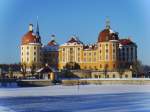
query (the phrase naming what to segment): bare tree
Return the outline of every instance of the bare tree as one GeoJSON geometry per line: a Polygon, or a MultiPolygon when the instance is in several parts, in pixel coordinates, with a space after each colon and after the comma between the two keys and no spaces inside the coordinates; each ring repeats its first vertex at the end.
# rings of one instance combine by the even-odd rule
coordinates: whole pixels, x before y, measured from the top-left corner
{"type": "Polygon", "coordinates": [[[11,66],[9,68],[9,74],[10,78],[13,78],[13,70],[11,66]]]}
{"type": "Polygon", "coordinates": [[[22,63],[20,64],[21,72],[22,73],[24,78],[25,78],[27,71],[26,72],[27,67],[26,63],[22,63]]]}
{"type": "Polygon", "coordinates": [[[119,77],[122,78],[123,75],[125,71],[125,68],[123,66],[119,65],[118,68],[119,77]]]}
{"type": "Polygon", "coordinates": [[[34,63],[32,63],[30,68],[31,70],[32,77],[35,73],[36,71],[36,64],[34,63]]]}
{"type": "Polygon", "coordinates": [[[132,70],[133,74],[137,75],[136,76],[137,78],[139,74],[143,72],[143,69],[141,61],[138,60],[136,61],[132,64],[132,70]]]}
{"type": "Polygon", "coordinates": [[[108,67],[107,63],[104,67],[104,77],[106,78],[108,71],[108,67]]]}

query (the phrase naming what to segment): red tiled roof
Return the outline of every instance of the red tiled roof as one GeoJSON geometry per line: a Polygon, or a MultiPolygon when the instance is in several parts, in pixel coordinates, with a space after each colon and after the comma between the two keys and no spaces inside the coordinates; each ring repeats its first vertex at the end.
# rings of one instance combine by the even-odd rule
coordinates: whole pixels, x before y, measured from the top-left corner
{"type": "Polygon", "coordinates": [[[52,40],[46,45],[51,46],[55,46],[56,45],[56,41],[54,40],[52,40]]]}
{"type": "Polygon", "coordinates": [[[121,39],[119,40],[120,44],[125,45],[129,45],[134,44],[130,39],[121,39]]]}

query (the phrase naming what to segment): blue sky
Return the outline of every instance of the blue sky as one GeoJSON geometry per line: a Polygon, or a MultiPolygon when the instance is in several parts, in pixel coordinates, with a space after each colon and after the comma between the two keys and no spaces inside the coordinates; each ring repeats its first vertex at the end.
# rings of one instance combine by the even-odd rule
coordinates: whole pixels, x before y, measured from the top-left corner
{"type": "Polygon", "coordinates": [[[71,35],[76,35],[85,43],[96,43],[99,32],[104,29],[106,17],[109,17],[111,24],[111,28],[115,31],[119,32],[121,38],[129,37],[138,44],[138,57],[142,62],[142,63],[150,65],[150,54],[149,50],[150,46],[150,13],[148,12],[150,9],[150,0],[0,0],[0,63],[14,63],[20,61],[20,48],[19,48],[21,41],[22,36],[28,31],[28,26],[31,22],[36,26],[36,19],[38,15],[39,20],[40,32],[42,39],[43,44],[47,44],[50,39],[50,34],[55,34],[57,42],[61,44],[67,41],[71,35]]]}

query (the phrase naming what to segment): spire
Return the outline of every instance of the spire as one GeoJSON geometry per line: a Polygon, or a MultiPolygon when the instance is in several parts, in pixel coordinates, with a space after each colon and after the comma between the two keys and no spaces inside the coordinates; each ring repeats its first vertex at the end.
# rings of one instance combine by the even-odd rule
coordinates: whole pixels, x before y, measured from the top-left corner
{"type": "Polygon", "coordinates": [[[110,29],[110,21],[108,17],[106,19],[106,29],[110,29]]]}
{"type": "Polygon", "coordinates": [[[38,15],[37,17],[37,23],[36,30],[36,34],[39,38],[39,30],[38,19],[38,15]]]}
{"type": "Polygon", "coordinates": [[[36,32],[36,37],[37,37],[39,42],[41,43],[41,39],[39,31],[38,19],[38,15],[37,17],[37,21],[36,32]]]}

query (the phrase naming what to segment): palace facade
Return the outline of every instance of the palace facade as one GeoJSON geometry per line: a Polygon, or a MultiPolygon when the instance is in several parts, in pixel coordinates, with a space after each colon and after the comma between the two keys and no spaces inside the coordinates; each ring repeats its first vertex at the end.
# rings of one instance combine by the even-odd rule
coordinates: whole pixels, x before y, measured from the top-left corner
{"type": "Polygon", "coordinates": [[[98,41],[93,44],[84,44],[84,43],[80,41],[80,39],[75,36],[71,36],[69,40],[65,43],[59,46],[57,42],[56,42],[54,38],[46,45],[43,45],[41,41],[41,37],[40,35],[38,22],[37,21],[36,31],[34,31],[33,26],[31,23],[29,26],[29,31],[22,37],[21,48],[21,63],[26,65],[26,67],[27,71],[31,71],[32,65],[36,65],[36,68],[39,68],[47,64],[51,67],[57,70],[61,70],[66,69],[66,65],[69,63],[73,63],[77,64],[80,68],[82,70],[104,71],[106,71],[105,70],[114,72],[118,70],[120,68],[130,69],[132,66],[137,60],[137,47],[136,43],[131,40],[130,38],[126,38],[122,39],[119,37],[119,33],[112,30],[110,26],[109,21],[106,21],[106,25],[104,29],[99,33],[97,40],[98,41]]]}
{"type": "Polygon", "coordinates": [[[80,41],[77,37],[73,36],[65,43],[60,46],[59,49],[59,69],[63,69],[65,68],[67,63],[72,62],[79,64],[80,68],[86,70],[98,70],[102,71],[102,70],[106,69],[110,71],[114,71],[120,67],[128,68],[128,70],[137,59],[137,45],[130,39],[129,38],[125,39],[120,39],[118,33],[119,32],[114,32],[111,28],[109,24],[109,20],[108,22],[107,20],[105,29],[100,32],[98,36],[97,42],[93,44],[89,45],[87,45],[80,41]]]}

